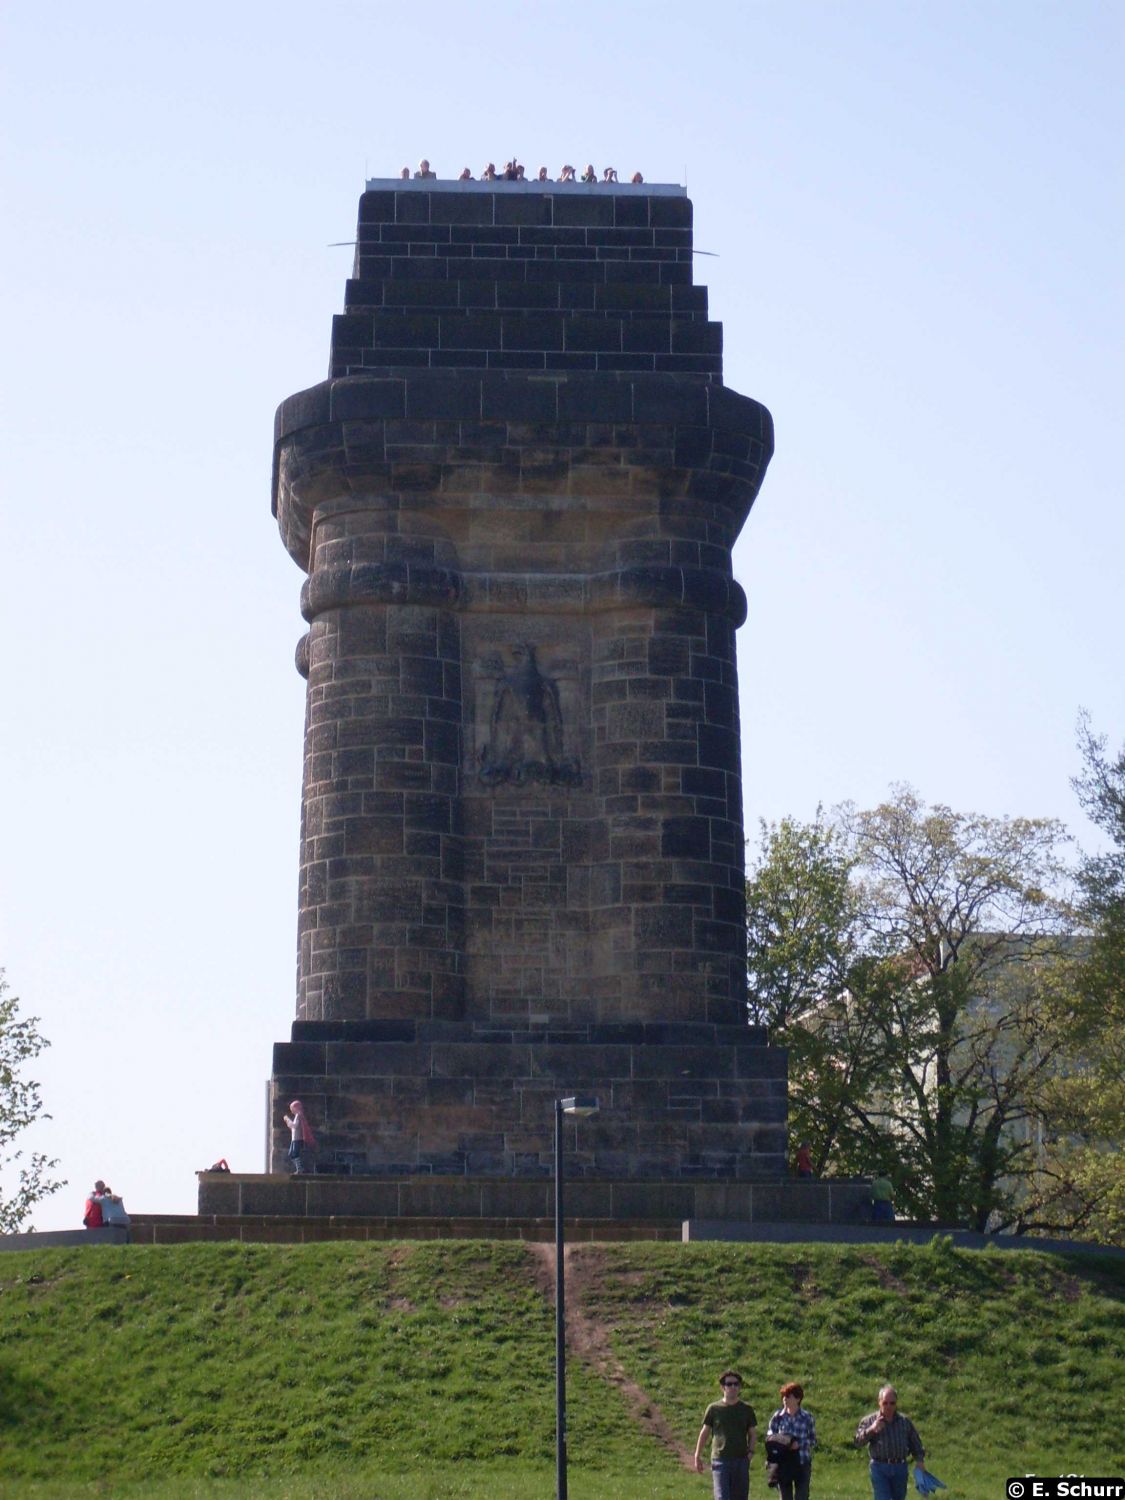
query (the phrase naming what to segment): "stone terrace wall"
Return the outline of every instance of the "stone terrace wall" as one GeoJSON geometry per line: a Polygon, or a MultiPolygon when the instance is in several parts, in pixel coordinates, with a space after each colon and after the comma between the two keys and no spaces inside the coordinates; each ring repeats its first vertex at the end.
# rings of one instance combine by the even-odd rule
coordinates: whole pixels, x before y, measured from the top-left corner
{"type": "Polygon", "coordinates": [[[762,1028],[706,1024],[630,1024],[502,1029],[494,1023],[376,1022],[295,1024],[293,1042],[275,1047],[274,1070],[283,1097],[300,1097],[319,1119],[331,1120],[333,1147],[327,1163],[357,1171],[549,1179],[553,1164],[554,1098],[576,1088],[597,1095],[601,1111],[578,1128],[568,1121],[568,1173],[581,1180],[604,1177],[632,1180],[723,1178],[739,1182],[774,1177],[785,1170],[786,1053],[767,1046],[762,1028]]]}

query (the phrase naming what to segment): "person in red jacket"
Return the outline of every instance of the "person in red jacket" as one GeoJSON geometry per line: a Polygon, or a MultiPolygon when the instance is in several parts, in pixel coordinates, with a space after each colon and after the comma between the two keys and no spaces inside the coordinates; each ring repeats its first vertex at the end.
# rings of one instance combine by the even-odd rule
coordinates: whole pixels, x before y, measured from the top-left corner
{"type": "Polygon", "coordinates": [[[83,1219],[83,1224],[88,1229],[95,1229],[103,1226],[103,1217],[101,1205],[101,1199],[106,1192],[105,1183],[100,1179],[95,1182],[93,1192],[86,1198],[83,1219]]]}

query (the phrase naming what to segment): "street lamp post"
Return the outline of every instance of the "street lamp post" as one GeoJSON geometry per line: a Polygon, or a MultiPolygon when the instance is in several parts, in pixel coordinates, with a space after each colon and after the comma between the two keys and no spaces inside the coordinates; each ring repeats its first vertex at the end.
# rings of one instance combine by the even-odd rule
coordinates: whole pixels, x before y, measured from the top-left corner
{"type": "Polygon", "coordinates": [[[598,1109],[598,1100],[590,1096],[570,1096],[555,1100],[555,1123],[554,1146],[555,1172],[556,1331],[556,1500],[567,1500],[566,1390],[565,1385],[565,1309],[564,1208],[563,1115],[569,1115],[576,1118],[592,1116],[598,1109]]]}

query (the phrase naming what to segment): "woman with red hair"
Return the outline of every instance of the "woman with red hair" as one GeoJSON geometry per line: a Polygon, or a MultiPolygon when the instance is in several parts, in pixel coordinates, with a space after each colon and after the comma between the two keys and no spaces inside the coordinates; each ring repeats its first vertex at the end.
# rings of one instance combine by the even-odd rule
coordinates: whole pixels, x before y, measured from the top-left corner
{"type": "Polygon", "coordinates": [[[811,1413],[803,1409],[804,1388],[799,1382],[787,1382],[779,1390],[783,1405],[769,1419],[766,1441],[768,1454],[776,1446],[780,1451],[778,1487],[782,1500],[808,1500],[811,1476],[812,1450],[816,1444],[815,1421],[811,1413]]]}

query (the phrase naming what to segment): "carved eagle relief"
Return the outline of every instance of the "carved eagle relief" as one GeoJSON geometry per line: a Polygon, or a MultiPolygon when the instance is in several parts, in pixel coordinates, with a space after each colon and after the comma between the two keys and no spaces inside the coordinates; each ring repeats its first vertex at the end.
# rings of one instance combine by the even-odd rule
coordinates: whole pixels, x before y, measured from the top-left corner
{"type": "Polygon", "coordinates": [[[495,691],[489,723],[489,738],[479,752],[479,778],[485,786],[535,784],[578,785],[582,782],[579,760],[565,755],[562,713],[557,683],[540,672],[534,645],[524,642],[511,647],[512,664],[506,666],[499,656],[488,657],[481,665],[495,677],[495,691]]]}

